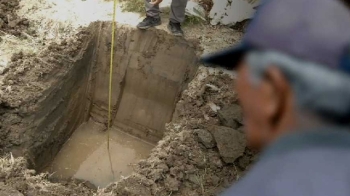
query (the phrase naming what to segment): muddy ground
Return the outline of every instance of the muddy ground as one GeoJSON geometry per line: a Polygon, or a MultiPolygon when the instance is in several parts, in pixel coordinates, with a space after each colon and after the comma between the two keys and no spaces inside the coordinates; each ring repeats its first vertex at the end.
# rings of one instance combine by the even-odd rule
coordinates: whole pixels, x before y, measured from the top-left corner
{"type": "MultiPolygon", "coordinates": [[[[180,100],[177,104],[172,122],[166,125],[166,131],[164,137],[153,150],[148,159],[140,161],[135,168],[134,174],[103,189],[96,190],[87,183],[74,181],[56,183],[50,182],[50,174],[38,174],[26,168],[35,168],[35,161],[32,154],[28,153],[23,147],[34,146],[42,140],[46,140],[50,135],[37,136],[30,131],[32,127],[31,115],[39,110],[38,103],[42,101],[48,96],[48,92],[73,69],[74,63],[82,52],[91,33],[85,28],[77,28],[72,31],[65,31],[74,27],[67,25],[60,35],[50,39],[50,34],[42,29],[38,29],[40,22],[17,15],[19,9],[26,9],[33,13],[41,13],[39,4],[45,1],[34,2],[32,8],[28,4],[21,7],[17,1],[0,0],[0,34],[5,40],[0,39],[0,44],[12,40],[19,40],[24,43],[35,42],[34,46],[39,49],[29,52],[20,47],[4,53],[12,58],[3,61],[0,52],[0,79],[0,151],[3,158],[0,161],[0,195],[112,195],[186,195],[216,195],[241,177],[254,158],[253,153],[246,148],[245,137],[242,131],[243,125],[241,110],[238,104],[236,95],[232,90],[235,75],[220,70],[201,67],[187,89],[182,94],[180,100]],[[11,158],[10,152],[18,158],[11,158]],[[15,20],[16,26],[10,23],[15,20]],[[9,20],[8,15],[15,19],[9,20]]],[[[227,46],[239,40],[242,33],[231,29],[222,27],[216,28],[201,25],[192,27],[186,27],[186,38],[197,51],[198,55],[216,50],[227,46]]],[[[56,141],[62,145],[65,141],[56,141]]],[[[45,9],[51,7],[45,4],[45,9]]],[[[61,138],[67,139],[69,135],[61,138]]],[[[6,51],[5,47],[0,50],[6,51]]]]}

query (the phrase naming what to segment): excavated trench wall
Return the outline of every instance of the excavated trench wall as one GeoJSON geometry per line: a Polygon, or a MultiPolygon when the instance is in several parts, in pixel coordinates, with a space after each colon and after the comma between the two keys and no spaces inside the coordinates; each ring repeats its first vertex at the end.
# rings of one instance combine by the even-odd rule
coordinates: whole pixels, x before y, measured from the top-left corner
{"type": "MultiPolygon", "coordinates": [[[[162,138],[166,123],[171,120],[175,105],[180,95],[197,70],[196,56],[194,50],[185,40],[171,36],[165,32],[156,30],[140,31],[127,26],[117,26],[113,70],[113,82],[112,95],[113,115],[112,124],[126,132],[151,142],[156,142],[162,138]]],[[[87,40],[71,68],[64,72],[57,71],[52,77],[58,79],[37,104],[37,112],[29,117],[26,121],[32,128],[24,135],[23,143],[16,148],[18,154],[26,154],[34,168],[41,169],[52,161],[64,143],[81,123],[91,118],[95,121],[106,124],[107,122],[109,68],[111,41],[111,23],[101,22],[91,25],[90,29],[92,36],[87,40]]]]}
{"type": "MultiPolygon", "coordinates": [[[[163,135],[165,124],[171,120],[175,105],[180,94],[188,81],[194,76],[196,69],[196,56],[194,51],[185,40],[173,37],[165,33],[154,30],[146,31],[142,31],[125,28],[117,29],[113,76],[112,100],[113,116],[113,125],[121,128],[127,132],[152,142],[158,141],[163,135]]],[[[106,118],[108,103],[109,60],[110,42],[110,24],[103,23],[100,28],[96,63],[90,97],[92,98],[93,102],[90,113],[91,117],[96,121],[106,123],[106,118]]]]}

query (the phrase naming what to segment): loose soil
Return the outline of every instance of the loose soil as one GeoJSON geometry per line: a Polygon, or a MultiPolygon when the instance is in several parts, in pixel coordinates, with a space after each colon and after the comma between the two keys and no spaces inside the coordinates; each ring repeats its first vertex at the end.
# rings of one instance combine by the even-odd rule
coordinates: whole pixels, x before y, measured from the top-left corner
{"type": "Polygon", "coordinates": [[[0,0],[0,32],[4,33],[8,33],[12,34],[16,36],[21,36],[25,37],[29,34],[26,33],[33,34],[36,32],[30,32],[28,31],[29,23],[28,19],[21,17],[18,16],[16,12],[19,8],[19,1],[13,0],[0,0]]]}
{"type": "MultiPolygon", "coordinates": [[[[132,26],[118,25],[115,61],[119,64],[115,67],[113,125],[148,141],[157,143],[148,157],[133,166],[134,172],[103,189],[96,190],[90,182],[71,179],[62,181],[49,174],[36,175],[34,171],[25,168],[41,169],[52,161],[63,145],[78,126],[90,119],[104,128],[106,124],[106,106],[108,87],[108,69],[110,42],[110,23],[98,23],[82,28],[74,28],[74,31],[64,31],[54,39],[49,39],[49,34],[39,30],[33,44],[39,49],[29,53],[18,51],[13,54],[0,75],[0,147],[4,165],[0,171],[0,193],[16,195],[94,195],[180,195],[216,195],[241,177],[254,158],[254,153],[246,149],[244,133],[242,131],[242,116],[236,95],[232,90],[235,75],[221,70],[201,67],[196,71],[195,54],[200,55],[229,45],[240,39],[242,33],[228,28],[220,27],[216,29],[209,26],[185,27],[187,41],[172,36],[161,30],[139,31],[132,26]],[[168,97],[151,96],[150,92],[156,95],[157,89],[168,97]],[[144,97],[152,101],[144,102],[137,97],[144,97]],[[140,113],[140,111],[160,111],[152,113],[140,113]],[[11,158],[10,152],[18,158],[11,158]],[[41,40],[44,45],[35,40],[41,40]]],[[[30,19],[29,23],[38,24],[35,19],[30,19]]],[[[5,27],[4,32],[10,33],[10,27],[5,27]]],[[[12,10],[19,9],[17,4],[12,10]]],[[[67,30],[74,27],[67,25],[67,30]]]]}

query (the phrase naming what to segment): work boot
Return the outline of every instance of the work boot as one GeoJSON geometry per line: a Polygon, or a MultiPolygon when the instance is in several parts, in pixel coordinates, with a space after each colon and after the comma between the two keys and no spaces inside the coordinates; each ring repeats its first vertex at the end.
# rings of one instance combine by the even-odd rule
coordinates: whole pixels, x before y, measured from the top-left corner
{"type": "Polygon", "coordinates": [[[140,29],[146,30],[144,29],[146,29],[160,25],[161,25],[161,20],[160,18],[156,18],[148,16],[146,16],[146,18],[136,26],[140,29]]]}
{"type": "Polygon", "coordinates": [[[178,36],[183,36],[184,34],[181,28],[181,24],[179,23],[172,22],[170,21],[168,25],[168,29],[173,35],[178,36]]]}

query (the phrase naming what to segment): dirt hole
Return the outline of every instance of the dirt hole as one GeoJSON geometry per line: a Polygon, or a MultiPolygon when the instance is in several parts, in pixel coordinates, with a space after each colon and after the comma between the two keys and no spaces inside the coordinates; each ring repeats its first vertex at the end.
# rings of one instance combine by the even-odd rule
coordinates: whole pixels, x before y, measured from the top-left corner
{"type": "Polygon", "coordinates": [[[83,42],[84,46],[78,55],[74,64],[63,76],[47,91],[44,99],[40,101],[38,110],[32,116],[31,122],[35,125],[26,144],[19,147],[20,150],[25,151],[33,166],[39,171],[47,171],[51,173],[53,178],[59,179],[76,178],[89,181],[96,186],[103,187],[130,174],[133,166],[139,160],[147,157],[153,147],[163,136],[166,123],[171,121],[175,106],[181,93],[197,71],[197,66],[195,50],[182,38],[176,38],[164,32],[154,30],[142,31],[126,26],[118,26],[116,30],[116,39],[113,69],[112,106],[112,123],[113,127],[110,131],[110,151],[114,175],[112,174],[107,151],[107,136],[106,132],[108,99],[108,91],[111,38],[111,23],[99,22],[91,25],[89,29],[91,36],[83,42]]]}

